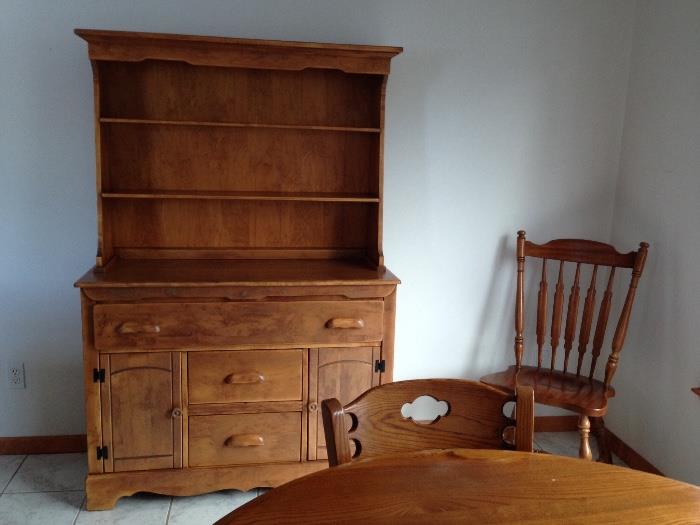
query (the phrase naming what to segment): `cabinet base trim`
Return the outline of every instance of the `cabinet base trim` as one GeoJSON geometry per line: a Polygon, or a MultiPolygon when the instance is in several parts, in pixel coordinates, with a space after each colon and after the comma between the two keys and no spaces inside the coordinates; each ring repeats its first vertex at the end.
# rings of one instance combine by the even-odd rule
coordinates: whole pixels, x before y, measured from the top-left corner
{"type": "Polygon", "coordinates": [[[101,474],[89,474],[86,480],[87,510],[107,510],[113,508],[119,498],[132,495],[138,492],[150,492],[164,495],[181,496],[188,496],[227,489],[234,489],[246,491],[256,487],[274,487],[297,478],[328,467],[327,461],[303,462],[247,465],[232,467],[214,467],[128,472],[101,474]]]}

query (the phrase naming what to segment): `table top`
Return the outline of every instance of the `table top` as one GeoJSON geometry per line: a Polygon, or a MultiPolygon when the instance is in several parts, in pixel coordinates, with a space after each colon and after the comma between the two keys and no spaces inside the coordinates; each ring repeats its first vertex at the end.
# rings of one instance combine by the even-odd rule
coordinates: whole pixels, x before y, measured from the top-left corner
{"type": "Polygon", "coordinates": [[[572,523],[700,524],[700,487],[626,468],[553,455],[504,451],[455,449],[423,452],[363,460],[318,472],[293,481],[264,494],[221,519],[217,524],[276,523],[364,523],[572,523]]]}

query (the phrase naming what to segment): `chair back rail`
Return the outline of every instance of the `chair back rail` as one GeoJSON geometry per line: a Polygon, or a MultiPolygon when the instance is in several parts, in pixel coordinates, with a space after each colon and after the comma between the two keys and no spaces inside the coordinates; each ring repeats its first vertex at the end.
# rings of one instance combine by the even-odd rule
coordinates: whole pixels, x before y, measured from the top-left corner
{"type": "Polygon", "coordinates": [[[537,304],[537,319],[536,332],[538,369],[542,367],[547,327],[548,299],[547,261],[559,261],[557,282],[554,289],[550,328],[550,371],[555,369],[558,348],[560,344],[564,309],[565,281],[564,277],[565,263],[576,264],[573,282],[569,291],[564,330],[564,353],[562,369],[565,375],[569,370],[569,361],[576,337],[581,288],[581,265],[593,266],[585,297],[578,335],[576,366],[576,377],[581,375],[585,356],[590,345],[596,306],[598,273],[601,267],[609,267],[606,287],[600,302],[591,349],[591,361],[587,378],[593,378],[602,348],[611,311],[614,278],[617,268],[631,269],[631,278],[623,306],[615,328],[611,351],[606,364],[604,384],[606,388],[610,386],[619,362],[619,358],[625,339],[637,287],[644,268],[649,246],[646,242],[641,242],[638,250],[624,254],[617,251],[613,246],[599,242],[575,239],[558,239],[539,245],[527,240],[525,231],[519,231],[517,243],[517,276],[514,350],[518,369],[522,366],[524,343],[524,306],[525,302],[524,279],[526,258],[542,258],[537,304]]]}
{"type": "Polygon", "coordinates": [[[534,396],[532,387],[519,387],[516,396],[478,382],[456,379],[426,379],[395,382],[372,388],[344,407],[335,399],[323,400],[322,413],[330,466],[346,463],[356,458],[364,458],[429,449],[466,448],[513,448],[524,451],[533,451],[534,396]],[[447,412],[432,421],[416,421],[402,414],[402,407],[425,395],[447,403],[447,412]],[[503,406],[513,400],[516,404],[516,421],[504,415],[503,406]]]}

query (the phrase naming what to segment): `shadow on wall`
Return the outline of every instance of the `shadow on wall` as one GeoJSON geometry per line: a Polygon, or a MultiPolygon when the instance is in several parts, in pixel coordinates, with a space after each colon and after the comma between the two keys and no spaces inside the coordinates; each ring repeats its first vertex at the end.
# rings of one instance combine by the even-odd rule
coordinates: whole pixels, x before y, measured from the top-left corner
{"type": "Polygon", "coordinates": [[[513,324],[516,270],[515,261],[515,236],[503,235],[499,240],[497,249],[491,266],[492,270],[489,279],[487,298],[482,308],[478,323],[482,334],[492,334],[496,337],[487,338],[488,345],[480,336],[468,351],[469,359],[460,377],[466,377],[475,376],[475,371],[480,375],[486,371],[480,369],[484,362],[483,356],[488,354],[487,369],[495,369],[503,366],[507,348],[506,339],[506,327],[513,324]],[[511,300],[506,301],[502,298],[512,296],[511,300]]]}

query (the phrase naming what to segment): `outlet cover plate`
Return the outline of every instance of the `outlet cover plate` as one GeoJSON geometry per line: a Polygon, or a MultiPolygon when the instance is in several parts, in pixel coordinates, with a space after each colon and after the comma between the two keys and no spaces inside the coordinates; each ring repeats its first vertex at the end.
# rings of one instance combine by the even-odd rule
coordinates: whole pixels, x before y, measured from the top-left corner
{"type": "Polygon", "coordinates": [[[22,389],[26,388],[25,372],[24,363],[20,362],[13,362],[11,361],[7,363],[6,372],[6,383],[8,388],[15,389],[22,389]]]}

